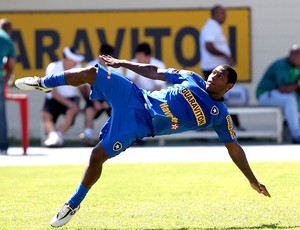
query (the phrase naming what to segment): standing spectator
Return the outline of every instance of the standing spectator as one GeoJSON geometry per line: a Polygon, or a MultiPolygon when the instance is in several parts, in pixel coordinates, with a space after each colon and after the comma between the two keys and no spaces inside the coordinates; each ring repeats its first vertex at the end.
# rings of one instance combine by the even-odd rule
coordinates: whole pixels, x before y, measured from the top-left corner
{"type": "Polygon", "coordinates": [[[258,104],[265,106],[278,106],[282,108],[289,129],[291,134],[293,143],[300,144],[300,127],[298,114],[299,110],[300,77],[300,45],[294,44],[291,48],[288,56],[279,59],[275,61],[268,67],[261,80],[258,86],[256,93],[258,100],[258,104]]]}
{"type": "MultiPolygon", "coordinates": [[[[45,147],[60,147],[64,145],[63,134],[73,125],[76,115],[80,112],[79,103],[80,100],[78,88],[71,86],[65,85],[67,86],[61,86],[46,95],[45,103],[41,112],[41,117],[43,121],[46,135],[47,133],[47,138],[44,142],[45,147]],[[56,127],[56,123],[58,119],[61,114],[65,115],[59,127],[56,127]]],[[[80,55],[75,48],[65,47],[63,50],[63,59],[49,64],[46,70],[46,75],[51,75],[63,71],[74,68],[80,68],[81,66],[80,62],[84,61],[84,56],[80,55]]]]}
{"type": "MultiPolygon", "coordinates": [[[[111,116],[111,109],[109,105],[104,101],[100,100],[93,100],[93,101],[89,99],[90,91],[90,84],[86,84],[80,87],[80,89],[81,93],[84,98],[86,102],[85,109],[84,130],[79,136],[83,143],[87,146],[94,146],[95,139],[94,130],[93,132],[94,124],[94,120],[98,118],[103,112],[106,112],[108,116],[111,116]]],[[[102,44],[102,45],[99,50],[99,54],[102,55],[108,55],[113,56],[114,50],[114,49],[111,45],[107,44],[102,44]]],[[[105,66],[102,59],[100,59],[98,55],[98,57],[97,58],[87,63],[86,66],[94,66],[98,64],[99,63],[103,66],[105,66]]],[[[112,70],[123,75],[123,69],[121,68],[115,68],[107,67],[107,69],[112,70]]]]}
{"type": "MultiPolygon", "coordinates": [[[[226,38],[223,31],[221,26],[225,22],[226,18],[226,11],[224,7],[220,5],[215,5],[211,10],[211,18],[209,18],[202,29],[200,33],[200,47],[201,67],[205,80],[206,80],[214,68],[219,65],[224,64],[234,65],[234,61],[232,57],[230,49],[227,43],[226,38]]],[[[235,125],[237,130],[245,130],[241,126],[237,115],[232,115],[232,120],[235,125]]]]}
{"type": "Polygon", "coordinates": [[[10,36],[12,31],[12,26],[11,22],[7,19],[0,19],[0,128],[0,154],[6,156],[9,145],[8,137],[6,113],[5,94],[5,88],[9,81],[11,77],[14,70],[14,66],[16,62],[16,50],[13,41],[10,36]],[[4,58],[6,58],[6,64],[3,63],[4,58]]]}
{"type": "MultiPolygon", "coordinates": [[[[151,64],[157,66],[162,69],[166,68],[165,64],[160,60],[153,57],[152,55],[152,51],[150,45],[147,43],[140,43],[137,47],[135,51],[135,58],[130,61],[140,63],[151,64]]],[[[158,80],[154,80],[146,78],[132,71],[127,69],[126,72],[125,76],[132,81],[138,86],[141,88],[151,92],[156,90],[160,90],[166,87],[166,83],[162,81],[158,80]]]]}

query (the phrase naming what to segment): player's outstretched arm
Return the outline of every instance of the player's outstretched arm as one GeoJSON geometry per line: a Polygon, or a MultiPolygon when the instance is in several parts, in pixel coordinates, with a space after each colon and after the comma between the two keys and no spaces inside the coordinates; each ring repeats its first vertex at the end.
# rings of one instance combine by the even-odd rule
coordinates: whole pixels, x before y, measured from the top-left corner
{"type": "Polygon", "coordinates": [[[112,57],[108,55],[101,55],[98,57],[104,61],[106,66],[110,66],[116,68],[123,67],[128,69],[138,74],[150,79],[166,81],[165,76],[166,69],[160,69],[156,66],[155,65],[147,64],[132,62],[125,60],[117,59],[112,57]]]}
{"type": "Polygon", "coordinates": [[[272,197],[271,196],[264,185],[259,183],[252,171],[250,167],[243,149],[242,148],[238,143],[239,142],[231,142],[233,143],[229,143],[225,144],[230,156],[239,169],[240,169],[249,181],[252,188],[256,190],[257,192],[262,194],[268,197],[272,197]]]}

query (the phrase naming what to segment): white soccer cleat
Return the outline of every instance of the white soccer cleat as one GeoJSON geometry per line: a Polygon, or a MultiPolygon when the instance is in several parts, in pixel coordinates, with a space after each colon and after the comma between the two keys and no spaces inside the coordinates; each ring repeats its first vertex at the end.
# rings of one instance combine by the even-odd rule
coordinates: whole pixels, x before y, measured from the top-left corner
{"type": "Polygon", "coordinates": [[[56,132],[50,132],[47,139],[44,141],[44,145],[47,147],[63,147],[64,143],[64,141],[62,137],[56,132]]]}
{"type": "Polygon", "coordinates": [[[33,77],[28,77],[17,79],[15,82],[15,86],[20,89],[23,90],[39,90],[46,93],[50,92],[52,89],[53,88],[49,88],[42,86],[41,81],[41,77],[37,77],[35,76],[33,77]]]}
{"type": "Polygon", "coordinates": [[[67,224],[74,215],[80,208],[80,206],[76,207],[78,208],[73,209],[70,205],[66,203],[56,215],[52,218],[51,223],[50,223],[52,227],[59,227],[64,225],[67,224]]]}

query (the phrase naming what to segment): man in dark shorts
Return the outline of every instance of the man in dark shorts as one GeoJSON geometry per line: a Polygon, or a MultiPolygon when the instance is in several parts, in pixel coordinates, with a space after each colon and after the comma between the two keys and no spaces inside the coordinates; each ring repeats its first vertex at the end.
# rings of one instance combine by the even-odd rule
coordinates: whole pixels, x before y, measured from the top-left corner
{"type": "MultiPolygon", "coordinates": [[[[41,116],[43,123],[44,129],[47,136],[46,140],[44,142],[45,147],[59,147],[63,146],[64,142],[63,135],[72,125],[76,117],[80,110],[79,104],[80,98],[79,91],[77,87],[69,86],[60,86],[53,90],[46,95],[45,102],[41,112],[41,116]],[[65,115],[58,126],[57,121],[60,115],[65,115]]],[[[80,55],[76,49],[72,47],[65,47],[63,50],[63,59],[50,63],[47,67],[46,71],[46,75],[50,75],[55,74],[62,71],[74,68],[78,68],[82,67],[80,63],[84,60],[84,56],[80,55]]]]}

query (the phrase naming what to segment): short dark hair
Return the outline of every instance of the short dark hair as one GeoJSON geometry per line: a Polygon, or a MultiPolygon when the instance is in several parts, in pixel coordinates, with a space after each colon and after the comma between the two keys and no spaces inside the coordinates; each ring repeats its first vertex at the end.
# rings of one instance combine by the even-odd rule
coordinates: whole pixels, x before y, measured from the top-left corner
{"type": "Polygon", "coordinates": [[[12,24],[8,19],[4,18],[0,19],[0,28],[2,29],[9,34],[11,33],[12,29],[12,24]]]}
{"type": "Polygon", "coordinates": [[[214,18],[217,12],[221,7],[222,9],[222,6],[220,5],[216,5],[212,7],[210,11],[212,19],[213,18],[214,18]]]}
{"type": "Polygon", "coordinates": [[[228,83],[230,83],[235,84],[237,80],[237,73],[234,68],[229,65],[225,64],[222,64],[224,65],[220,65],[226,70],[227,70],[228,74],[228,83]]]}
{"type": "Polygon", "coordinates": [[[114,52],[114,48],[110,45],[105,43],[104,45],[103,43],[99,50],[99,54],[102,55],[108,55],[112,56],[114,52]]]}
{"type": "Polygon", "coordinates": [[[142,52],[146,55],[151,55],[152,51],[150,45],[148,43],[144,42],[145,43],[140,43],[136,48],[135,52],[138,53],[138,52],[142,52]]]}

